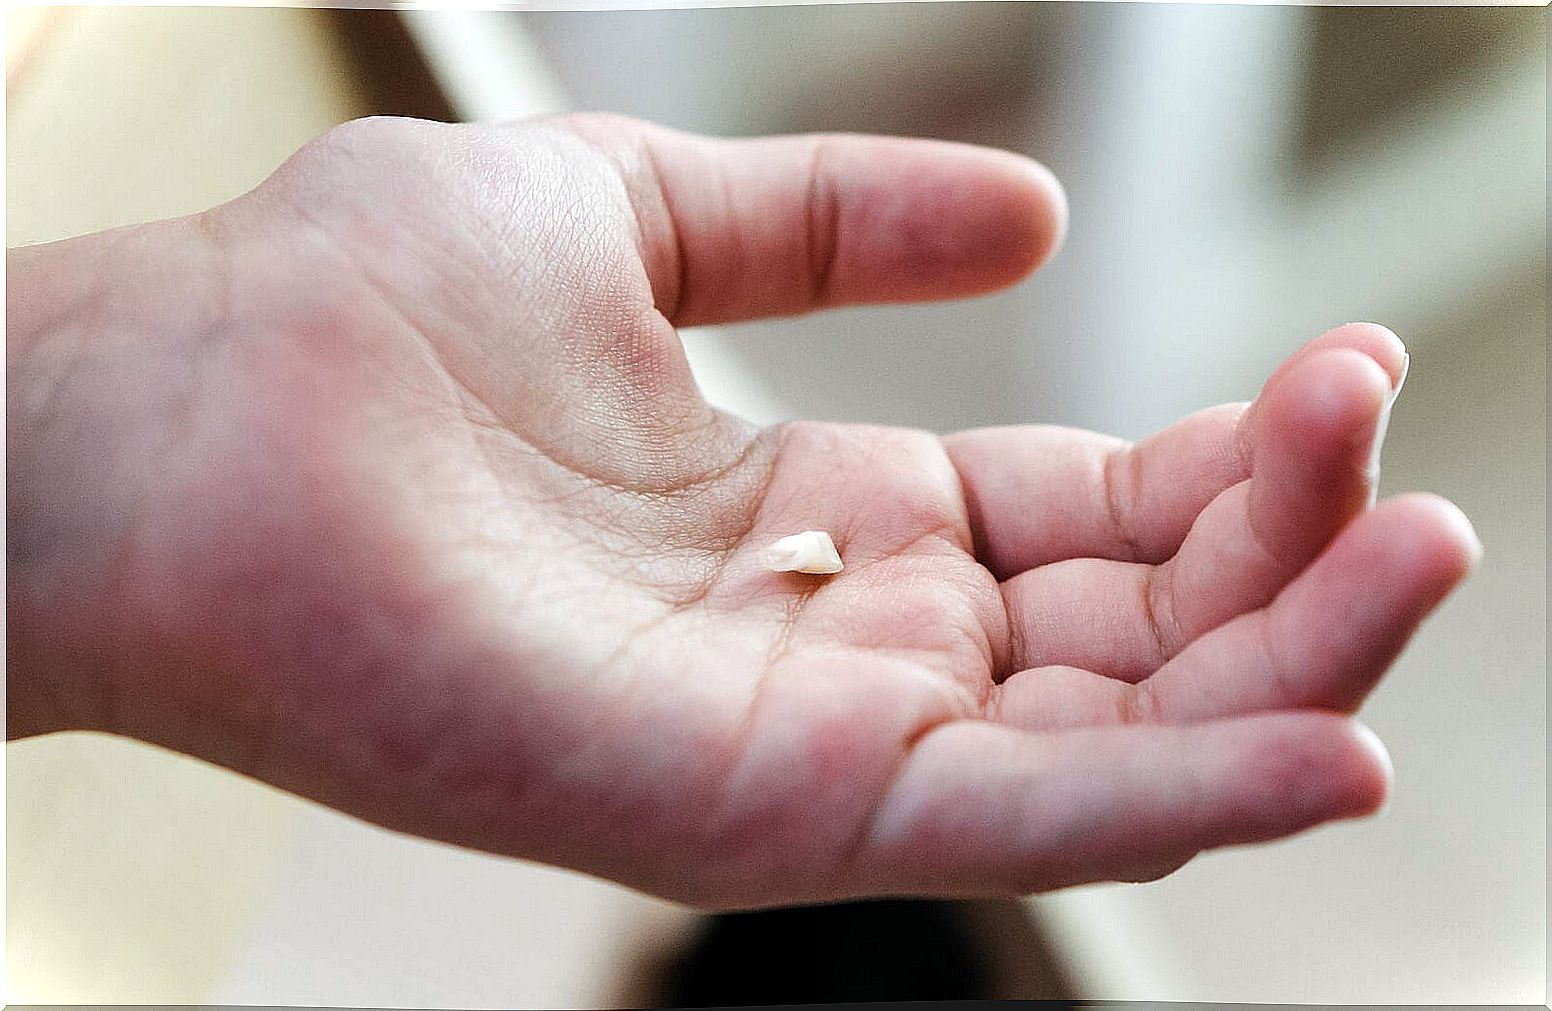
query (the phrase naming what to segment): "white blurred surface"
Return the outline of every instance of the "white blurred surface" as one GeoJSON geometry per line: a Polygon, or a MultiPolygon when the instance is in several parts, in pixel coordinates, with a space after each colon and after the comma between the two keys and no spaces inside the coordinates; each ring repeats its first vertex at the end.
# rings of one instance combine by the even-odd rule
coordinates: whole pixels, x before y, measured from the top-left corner
{"type": "Polygon", "coordinates": [[[492,856],[397,835],[309,804],[301,816],[294,849],[259,907],[255,925],[207,998],[214,1004],[313,1005],[346,1004],[363,1007],[578,1008],[613,1006],[637,947],[690,917],[690,913],[605,882],[542,866],[492,856]]]}

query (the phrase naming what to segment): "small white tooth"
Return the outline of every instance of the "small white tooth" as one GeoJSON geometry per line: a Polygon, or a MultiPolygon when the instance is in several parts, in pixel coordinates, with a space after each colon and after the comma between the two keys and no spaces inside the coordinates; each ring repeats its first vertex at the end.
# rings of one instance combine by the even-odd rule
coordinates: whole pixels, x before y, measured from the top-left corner
{"type": "Polygon", "coordinates": [[[831,537],[826,531],[812,530],[784,537],[774,543],[767,551],[767,567],[774,571],[792,571],[814,574],[833,574],[842,570],[843,564],[831,537]]]}

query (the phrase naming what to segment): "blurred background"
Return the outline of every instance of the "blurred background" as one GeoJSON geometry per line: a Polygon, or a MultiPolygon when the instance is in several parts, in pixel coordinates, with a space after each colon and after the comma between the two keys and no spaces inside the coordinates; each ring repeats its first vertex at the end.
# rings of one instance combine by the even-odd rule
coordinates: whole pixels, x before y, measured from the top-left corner
{"type": "Polygon", "coordinates": [[[306,139],[339,121],[374,113],[491,120],[569,108],[607,109],[719,135],[832,129],[932,136],[1000,145],[1043,159],[1066,183],[1071,233],[1051,267],[1007,294],[939,306],[841,311],[686,335],[693,362],[710,398],[762,421],[800,416],[951,428],[997,423],[1058,421],[1139,437],[1202,405],[1253,396],[1264,374],[1301,342],[1350,319],[1383,321],[1408,341],[1413,368],[1386,441],[1383,494],[1423,487],[1454,498],[1474,520],[1487,550],[1483,567],[1417,638],[1363,714],[1391,747],[1398,773],[1392,803],[1377,817],[1265,846],[1206,855],[1161,883],[1077,888],[1021,903],[857,907],[829,920],[712,921],[594,880],[391,835],[205,765],[121,740],[68,734],[6,746],[6,1001],[581,1007],[687,1002],[664,968],[789,935],[839,929],[859,966],[844,999],[961,993],[869,991],[867,980],[897,964],[930,965],[949,936],[978,952],[970,976],[939,973],[920,986],[975,988],[978,996],[1260,1002],[1543,1002],[1546,997],[1546,11],[1526,8],[1380,9],[1053,3],[916,3],[610,12],[337,11],[305,9],[8,8],[6,16],[6,243],[11,247],[201,209],[252,187],[306,139]]]}

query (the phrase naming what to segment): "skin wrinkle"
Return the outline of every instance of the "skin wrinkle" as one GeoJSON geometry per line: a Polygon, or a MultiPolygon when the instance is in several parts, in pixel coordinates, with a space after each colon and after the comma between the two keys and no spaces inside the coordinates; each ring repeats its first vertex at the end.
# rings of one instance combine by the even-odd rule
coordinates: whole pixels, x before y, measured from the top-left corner
{"type": "Polygon", "coordinates": [[[1008,594],[1009,582],[998,583],[999,594],[1008,628],[1009,650],[1008,669],[1001,678],[994,678],[994,683],[1000,686],[1016,673],[1020,673],[1024,668],[1029,654],[1029,645],[1026,640],[1022,622],[1009,601],[1008,594]]]}
{"type": "MultiPolygon", "coordinates": [[[[791,639],[809,604],[827,583],[817,580],[808,580],[808,585],[797,593],[784,598],[783,615],[776,634],[767,651],[766,660],[758,670],[742,717],[732,736],[732,755],[749,754],[749,746],[768,687],[772,672],[790,657],[791,639]]],[[[764,510],[782,455],[794,427],[783,424],[774,427],[775,448],[772,462],[749,519],[749,529],[756,527],[764,510]]],[[[721,812],[736,808],[736,798],[732,796],[741,764],[730,762],[713,792],[716,799],[714,810],[721,812]]],[[[718,814],[712,822],[719,825],[725,818],[725,814],[718,814]]]]}
{"type": "MultiPolygon", "coordinates": [[[[488,250],[492,244],[501,255],[485,257],[487,266],[504,272],[503,279],[516,284],[529,281],[520,270],[533,262],[513,241],[518,233],[512,228],[502,229],[494,226],[487,215],[455,215],[459,225],[473,239],[475,248],[488,250]]],[[[533,194],[534,184],[527,180],[542,178],[543,171],[514,175],[508,173],[486,175],[481,179],[486,188],[501,193],[507,210],[506,222],[527,220],[545,202],[533,194]],[[512,181],[509,185],[491,187],[491,177],[512,181]]],[[[429,189],[440,197],[444,206],[462,208],[466,197],[448,182],[455,174],[428,170],[417,162],[416,184],[429,189]]],[[[569,224],[587,224],[592,216],[578,213],[576,206],[586,196],[573,193],[574,199],[560,204],[559,213],[569,224]]],[[[577,242],[592,229],[578,227],[555,230],[549,237],[552,242],[558,234],[564,241],[577,242]]],[[[382,121],[392,126],[393,122],[376,116],[343,125],[346,130],[376,129],[382,121]]],[[[561,246],[551,258],[538,258],[551,272],[566,260],[567,247],[561,246]]],[[[430,130],[466,131],[463,125],[427,124],[430,130]]],[[[451,157],[439,147],[433,157],[451,157]]],[[[343,148],[353,160],[356,154],[346,143],[343,148]]],[[[539,149],[553,157],[553,150],[539,149]]]]}
{"type": "MultiPolygon", "coordinates": [[[[721,195],[721,203],[717,210],[717,216],[735,224],[723,235],[729,247],[725,252],[726,261],[731,265],[727,273],[734,278],[745,278],[757,275],[748,262],[748,246],[738,212],[742,205],[734,191],[731,178],[727,172],[719,171],[714,174],[715,189],[721,195]]],[[[704,283],[691,283],[686,293],[692,305],[699,295],[710,287],[704,283]]],[[[692,318],[697,318],[697,313],[691,312],[692,318]]]]}
{"type": "MultiPolygon", "coordinates": [[[[756,522],[775,471],[774,462],[768,469],[760,491],[752,501],[742,531],[726,536],[726,542],[720,549],[707,551],[716,558],[713,566],[707,575],[687,595],[669,599],[667,611],[628,633],[621,643],[600,665],[605,669],[612,667],[635,645],[666,623],[703,604],[719,580],[728,560],[740,544],[747,540],[756,522]]],[[[757,440],[751,439],[740,456],[717,474],[703,479],[700,483],[708,483],[719,480],[727,473],[741,466],[748,460],[757,440]]],[[[680,489],[681,494],[689,493],[690,488],[680,489]]]]}
{"type": "Polygon", "coordinates": [[[1283,571],[1287,568],[1283,559],[1269,547],[1256,521],[1258,511],[1254,509],[1249,509],[1246,527],[1251,535],[1249,539],[1252,546],[1261,557],[1270,564],[1269,568],[1273,571],[1283,571]]]}
{"type": "MultiPolygon", "coordinates": [[[[588,347],[567,342],[571,352],[597,380],[606,370],[643,395],[633,399],[661,410],[663,400],[657,391],[692,385],[675,336],[660,330],[667,322],[648,299],[636,310],[628,305],[637,300],[631,286],[616,280],[602,298],[596,298],[600,315],[608,305],[617,307],[609,317],[587,318],[588,347]],[[606,338],[601,352],[594,345],[600,333],[606,338]]],[[[610,160],[611,174],[625,192],[608,210],[619,211],[631,228],[637,254],[635,263],[611,250],[606,263],[602,255],[608,247],[601,232],[594,239],[595,248],[577,253],[562,247],[550,262],[580,261],[603,265],[595,272],[605,276],[631,275],[650,290],[650,278],[638,267],[641,260],[641,225],[619,165],[610,160]]],[[[707,423],[710,409],[700,398],[680,398],[680,418],[661,419],[660,424],[665,433],[707,423]]],[[[579,242],[581,236],[596,230],[583,227],[603,214],[580,214],[577,208],[587,201],[587,194],[580,194],[579,199],[566,203],[563,217],[578,227],[559,229],[559,233],[579,242]]]]}
{"type": "MultiPolygon", "coordinates": [[[[438,371],[452,383],[454,396],[458,399],[466,417],[481,418],[487,414],[510,434],[510,426],[453,371],[446,366],[434,341],[428,338],[422,330],[382,289],[376,277],[336,246],[337,251],[354,267],[376,300],[376,304],[389,312],[430,356],[438,371]]],[[[500,481],[502,472],[495,464],[482,440],[472,438],[466,441],[476,450],[488,471],[500,481]]],[[[489,430],[495,427],[483,425],[479,427],[489,430]]]]}
{"type": "Polygon", "coordinates": [[[980,716],[986,721],[997,724],[1006,724],[1005,702],[1006,694],[1004,682],[993,680],[988,686],[981,703],[980,716]]]}
{"type": "Polygon", "coordinates": [[[1238,402],[1233,405],[1240,409],[1234,420],[1231,438],[1231,452],[1238,472],[1248,477],[1253,463],[1254,447],[1252,426],[1254,402],[1238,402]]]}
{"type": "Polygon", "coordinates": [[[947,715],[940,719],[926,721],[906,738],[888,775],[882,779],[883,786],[864,818],[860,819],[859,824],[836,862],[830,883],[831,888],[839,888],[847,880],[865,873],[868,869],[863,860],[870,846],[876,844],[880,819],[899,786],[910,763],[920,751],[925,741],[943,728],[969,722],[985,722],[985,718],[971,715],[947,715]]]}
{"type": "MultiPolygon", "coordinates": [[[[524,266],[532,266],[534,260],[521,254],[511,243],[514,232],[495,229],[480,215],[473,216],[458,214],[444,217],[455,222],[475,248],[488,251],[489,245],[482,239],[490,239],[502,252],[502,257],[485,256],[486,265],[501,272],[505,280],[517,285],[540,281],[555,269],[545,265],[544,258],[539,258],[540,272],[536,278],[529,278],[522,273],[524,266]]],[[[281,192],[291,210],[304,221],[313,225],[326,240],[372,284],[381,302],[392,302],[370,270],[335,238],[332,228],[315,215],[308,201],[297,199],[283,188],[281,192]]],[[[462,207],[463,196],[445,183],[438,173],[418,171],[416,177],[418,184],[426,186],[439,195],[446,206],[462,207]]],[[[429,344],[441,367],[483,405],[489,408],[489,404],[469,387],[443,359],[423,327],[412,323],[417,333],[429,344]]],[[[544,328],[537,317],[536,305],[519,301],[523,314],[510,322],[508,332],[519,332],[531,323],[536,330],[544,328]]],[[[535,196],[526,205],[520,200],[508,200],[508,220],[522,220],[525,207],[537,207],[541,201],[535,196]]],[[[524,193],[523,186],[509,186],[500,189],[503,194],[524,193]]],[[[354,150],[336,143],[336,147],[354,161],[354,150]]],[[[476,288],[484,287],[484,279],[477,276],[473,278],[476,288]]],[[[458,256],[443,257],[444,262],[458,262],[458,256]]],[[[510,421],[498,412],[494,412],[510,427],[510,421]]]]}
{"type": "Polygon", "coordinates": [[[1017,618],[1007,596],[1008,583],[997,578],[997,574],[989,569],[987,555],[989,549],[979,531],[984,519],[979,512],[979,502],[966,492],[974,484],[966,481],[957,456],[939,439],[938,444],[948,465],[947,469],[954,477],[964,530],[959,532],[959,549],[968,553],[996,587],[1002,622],[1008,647],[1003,656],[998,657],[991,644],[995,641],[992,631],[983,627],[988,655],[989,678],[982,699],[983,707],[999,703],[1001,684],[1022,668],[1024,659],[1028,656],[1022,623],[1017,618]]]}
{"type": "MultiPolygon", "coordinates": [[[[715,566],[702,583],[689,597],[675,602],[675,608],[681,608],[704,601],[721,578],[728,562],[739,546],[749,540],[757,523],[779,463],[779,458],[773,460],[767,465],[764,476],[746,511],[746,518],[726,535],[714,553],[716,558],[715,566]]],[[[727,474],[745,464],[758,443],[757,439],[751,439],[737,460],[721,473],[705,481],[720,481],[727,474]]]]}
{"type": "Polygon", "coordinates": [[[955,547],[969,555],[997,589],[997,597],[1001,610],[1001,627],[994,630],[981,625],[983,651],[990,676],[984,688],[981,700],[983,707],[991,696],[993,686],[1011,674],[1012,656],[1011,648],[999,657],[994,642],[1009,640],[1012,625],[1001,585],[985,561],[984,546],[977,541],[976,526],[973,514],[976,507],[971,503],[967,494],[967,484],[953,454],[941,438],[936,438],[936,445],[943,458],[944,468],[954,481],[953,501],[959,505],[959,527],[956,531],[955,547]]]}
{"type": "Polygon", "coordinates": [[[1175,583],[1170,566],[1159,565],[1145,567],[1139,595],[1139,610],[1156,653],[1152,666],[1155,671],[1177,653],[1181,636],[1180,628],[1174,616],[1173,596],[1175,583]],[[1171,631],[1166,634],[1165,625],[1167,620],[1171,631]],[[1161,585],[1165,588],[1161,594],[1161,585]]]}
{"type": "Polygon", "coordinates": [[[1137,487],[1136,467],[1139,457],[1131,443],[1103,454],[1101,468],[1104,506],[1117,543],[1127,560],[1147,561],[1138,541],[1129,528],[1129,510],[1136,508],[1129,492],[1137,487]],[[1127,491],[1123,492],[1119,474],[1125,471],[1127,491]]]}
{"type": "MultiPolygon", "coordinates": [[[[716,471],[698,478],[689,485],[666,492],[642,492],[575,471],[566,471],[582,480],[585,486],[568,493],[563,498],[584,495],[589,488],[609,494],[625,495],[652,510],[650,515],[657,517],[662,515],[657,506],[679,510],[681,504],[691,507],[698,495],[726,481],[735,472],[749,465],[766,440],[762,438],[750,438],[739,456],[716,471]]],[[[680,545],[682,549],[698,551],[716,558],[712,568],[682,600],[692,602],[707,595],[734,551],[750,535],[776,469],[775,461],[761,461],[762,476],[750,502],[745,509],[748,518],[729,528],[726,534],[715,535],[715,541],[687,542],[680,545]]],[[[617,502],[607,509],[601,509],[592,520],[595,525],[614,528],[632,542],[640,540],[640,532],[629,518],[620,519],[617,502]]],[[[660,549],[643,544],[642,549],[650,556],[660,549]]],[[[675,603],[681,598],[668,597],[666,602],[675,603]]],[[[660,591],[663,587],[647,586],[645,588],[660,591]]],[[[719,508],[718,515],[724,515],[726,511],[719,508]]]]}
{"type": "MultiPolygon", "coordinates": [[[[653,301],[661,316],[671,324],[678,317],[688,282],[688,260],[678,223],[679,219],[669,190],[664,183],[661,169],[651,138],[644,133],[634,135],[633,141],[666,226],[660,229],[672,251],[669,257],[675,268],[671,271],[649,272],[649,278],[659,277],[666,290],[660,292],[653,286],[653,301]]],[[[627,202],[634,227],[633,234],[644,264],[651,262],[645,236],[646,229],[640,200],[628,197],[627,202]]],[[[602,145],[596,145],[615,166],[629,194],[635,190],[630,183],[642,173],[625,168],[613,149],[602,145]]]]}
{"type": "MultiPolygon", "coordinates": [[[[550,265],[544,257],[534,258],[522,256],[512,244],[515,235],[510,231],[499,231],[486,225],[483,230],[493,238],[503,255],[496,257],[486,256],[486,265],[497,272],[497,277],[513,290],[538,289],[548,279],[560,280],[554,277],[558,268],[550,265]]],[[[540,304],[528,299],[507,300],[505,308],[509,310],[515,306],[517,313],[507,319],[503,333],[508,337],[528,331],[542,332],[555,321],[542,316],[540,304]]],[[[526,207],[523,201],[523,190],[509,187],[504,193],[507,205],[506,216],[513,221],[522,220],[526,207]]],[[[482,229],[465,221],[467,214],[447,215],[457,220],[465,235],[477,241],[482,229]]],[[[481,291],[491,288],[488,279],[471,270],[470,278],[472,290],[481,291]]],[[[449,187],[433,182],[434,186],[439,185],[444,201],[458,208],[458,194],[449,187]]],[[[541,203],[539,196],[529,197],[529,206],[541,203]]],[[[443,260],[457,262],[457,256],[447,256],[443,260]]],[[[566,251],[562,248],[555,251],[557,257],[566,251]]],[[[548,241],[554,241],[553,236],[546,236],[548,241]]],[[[475,216],[475,222],[481,221],[480,216],[475,216]]]]}
{"type": "Polygon", "coordinates": [[[1134,684],[1123,684],[1116,694],[1116,714],[1118,722],[1122,725],[1151,725],[1165,722],[1160,711],[1159,702],[1152,682],[1146,677],[1134,684]]]}
{"type": "MultiPolygon", "coordinates": [[[[451,378],[461,393],[461,401],[477,403],[481,411],[465,413],[480,420],[483,426],[495,430],[495,426],[484,424],[484,413],[491,409],[475,392],[460,381],[455,373],[441,361],[435,342],[426,338],[422,327],[404,315],[394,304],[374,278],[352,258],[346,255],[347,261],[357,266],[363,278],[375,293],[378,302],[393,312],[432,355],[442,371],[451,378]]],[[[689,495],[702,486],[713,484],[746,462],[757,445],[758,439],[748,438],[736,457],[723,464],[714,464],[712,469],[676,487],[670,488],[666,496],[681,497],[689,495]]],[[[643,490],[601,479],[538,451],[568,472],[576,475],[593,484],[613,490],[640,495],[665,495],[661,492],[643,490]]],[[[691,599],[705,596],[732,549],[728,548],[720,552],[714,570],[693,594],[691,599]]],[[[502,473],[480,443],[479,448],[488,470],[500,480],[502,473]]],[[[524,445],[530,445],[526,440],[516,439],[524,445]]],[[[325,238],[332,239],[325,229],[325,238]]],[[[713,419],[707,426],[714,424],[717,419],[713,419]]]]}
{"type": "MultiPolygon", "coordinates": [[[[644,133],[637,133],[633,139],[664,218],[665,227],[661,229],[672,249],[670,258],[675,268],[671,271],[661,271],[652,276],[661,278],[667,291],[653,290],[654,301],[663,317],[672,324],[680,316],[689,282],[689,263],[679,224],[680,218],[671,192],[665,183],[658,156],[650,137],[644,133]]],[[[644,244],[646,240],[641,204],[638,200],[628,199],[637,241],[644,244]]],[[[626,175],[615,160],[622,179],[629,180],[634,174],[626,175]]],[[[610,149],[602,148],[607,157],[618,158],[610,149]]],[[[651,260],[644,255],[643,262],[648,264],[651,260]]]]}
{"type": "Polygon", "coordinates": [[[957,455],[950,451],[949,456],[951,467],[959,483],[959,496],[964,505],[971,536],[970,553],[996,580],[1002,567],[1000,563],[995,571],[992,567],[992,550],[984,528],[986,520],[984,509],[977,486],[964,480],[958,461],[957,455]]]}
{"type": "MultiPolygon", "coordinates": [[[[563,472],[563,476],[576,478],[580,483],[570,498],[588,497],[591,512],[580,523],[567,525],[579,543],[585,543],[600,549],[600,561],[614,555],[625,561],[645,561],[661,555],[643,536],[644,530],[651,530],[653,518],[650,503],[603,486],[589,484],[581,476],[563,472]]],[[[613,574],[618,576],[631,571],[632,565],[622,564],[613,574]]]]}
{"type": "MultiPolygon", "coordinates": [[[[301,217],[312,224],[317,234],[324,238],[346,262],[352,265],[374,294],[377,303],[396,315],[431,355],[441,371],[453,381],[464,400],[471,401],[500,421],[503,427],[510,431],[513,423],[496,412],[480,395],[461,380],[442,358],[436,342],[427,337],[424,327],[407,316],[383,288],[375,276],[336,242],[331,231],[314,217],[305,203],[295,203],[294,208],[301,217]]],[[[597,477],[547,453],[540,447],[534,446],[537,450],[566,470],[590,481],[628,492],[638,492],[644,489],[597,477]]],[[[481,446],[481,451],[492,473],[499,477],[500,473],[481,446]]],[[[723,471],[733,468],[747,450],[747,446],[735,460],[720,466],[723,471]]],[[[692,479],[692,484],[712,480],[708,475],[692,479]]],[[[709,427],[717,422],[714,418],[701,427],[709,427]]],[[[711,474],[718,470],[719,465],[714,465],[711,474]]],[[[526,440],[518,439],[525,444],[533,445],[526,440]]]]}
{"type": "Polygon", "coordinates": [[[839,225],[839,201],[833,180],[824,170],[824,162],[829,149],[827,140],[822,136],[814,140],[808,163],[807,196],[807,238],[809,274],[811,281],[810,303],[818,308],[832,303],[832,283],[840,240],[839,225]]]}
{"type": "MultiPolygon", "coordinates": [[[[883,787],[836,862],[827,886],[837,890],[844,881],[857,873],[861,859],[875,833],[878,819],[906,767],[924,740],[940,727],[967,720],[986,719],[990,707],[1000,704],[995,680],[989,680],[963,713],[946,713],[939,718],[926,720],[905,738],[890,770],[882,779],[883,787]]],[[[920,532],[905,545],[886,556],[870,560],[870,564],[909,555],[915,547],[932,537],[940,537],[953,550],[959,552],[973,551],[973,535],[963,496],[964,481],[954,460],[939,440],[935,440],[960,491],[957,501],[961,504],[960,523],[947,522],[940,526],[920,532]]],[[[997,588],[1005,625],[1011,634],[1017,634],[1018,624],[1011,620],[1001,584],[987,571],[997,588]]],[[[982,624],[983,650],[989,671],[995,673],[997,666],[990,654],[990,633],[982,624]]],[[[789,633],[797,625],[795,616],[788,624],[789,633]]],[[[813,597],[810,593],[803,598],[803,606],[813,597]]],[[[961,686],[960,679],[953,679],[953,685],[961,686]]]]}
{"type": "MultiPolygon", "coordinates": [[[[906,735],[888,770],[879,779],[882,788],[878,797],[859,821],[858,827],[839,848],[831,870],[813,886],[817,895],[841,887],[844,881],[855,872],[857,859],[867,844],[878,810],[920,742],[936,729],[957,722],[978,719],[982,704],[979,700],[964,697],[963,684],[944,682],[910,659],[914,654],[934,651],[908,648],[848,648],[832,646],[832,655],[853,651],[869,656],[882,652],[902,655],[927,677],[931,686],[944,689],[951,697],[944,712],[922,717],[918,726],[906,735]]],[[[762,670],[734,743],[733,754],[747,754],[748,741],[758,720],[760,704],[777,669],[782,667],[793,657],[784,645],[780,654],[762,670]]],[[[729,767],[729,775],[718,795],[723,797],[719,811],[735,805],[730,795],[737,774],[745,770],[736,764],[729,767]]],[[[814,598],[822,587],[816,587],[814,591],[804,595],[803,604],[814,598]]],[[[795,627],[797,615],[793,615],[789,628],[795,627]]],[[[719,817],[713,821],[720,824],[724,818],[719,817]]]]}
{"type": "Polygon", "coordinates": [[[655,151],[650,141],[643,139],[642,148],[662,207],[668,223],[667,231],[672,245],[675,271],[670,275],[673,279],[671,293],[663,303],[660,312],[671,323],[678,319],[688,279],[688,261],[685,245],[679,235],[676,212],[669,192],[664,186],[655,151]]]}
{"type": "MultiPolygon", "coordinates": [[[[742,762],[735,760],[725,764],[721,774],[715,778],[711,789],[707,825],[711,827],[706,834],[707,847],[714,857],[722,833],[736,830],[736,824],[730,825],[730,812],[737,812],[740,798],[736,796],[739,776],[744,770],[742,762]]],[[[775,659],[761,666],[754,677],[749,697],[743,707],[743,714],[730,737],[729,755],[746,757],[766,699],[776,662],[785,656],[785,646],[774,654],[775,659]]],[[[787,633],[795,624],[802,611],[801,607],[788,609],[788,618],[782,631],[784,642],[787,633]]],[[[708,854],[697,854],[699,859],[707,859],[708,854]]]]}
{"type": "Polygon", "coordinates": [[[688,611],[691,604],[683,605],[669,604],[662,612],[627,631],[617,646],[598,663],[600,671],[607,672],[616,667],[634,647],[638,647],[644,639],[659,629],[665,624],[679,617],[688,611]]]}
{"type": "MultiPolygon", "coordinates": [[[[944,529],[931,529],[922,532],[907,543],[889,554],[868,560],[862,564],[861,571],[867,571],[882,563],[915,556],[919,547],[931,540],[937,539],[950,551],[948,558],[963,551],[954,538],[944,536],[944,529]]],[[[973,644],[980,655],[985,669],[990,672],[997,670],[1001,665],[995,656],[990,632],[978,614],[975,626],[980,635],[973,640],[973,644]]],[[[977,695],[982,704],[991,691],[993,682],[989,679],[983,681],[977,679],[981,685],[977,695]]],[[[885,646],[875,647],[884,650],[915,652],[910,648],[885,646]]],[[[957,685],[963,685],[965,679],[955,676],[953,669],[946,672],[957,685]]],[[[1004,610],[1003,621],[1012,627],[1004,610]]],[[[967,596],[973,595],[973,588],[967,592],[967,596]]]]}
{"type": "Polygon", "coordinates": [[[1008,582],[997,582],[996,589],[1003,604],[1003,614],[1007,622],[1007,670],[993,672],[992,682],[1000,685],[1015,674],[1023,670],[1029,653],[1029,643],[1024,636],[1024,624],[1013,611],[1013,607],[1007,598],[1008,582]]]}

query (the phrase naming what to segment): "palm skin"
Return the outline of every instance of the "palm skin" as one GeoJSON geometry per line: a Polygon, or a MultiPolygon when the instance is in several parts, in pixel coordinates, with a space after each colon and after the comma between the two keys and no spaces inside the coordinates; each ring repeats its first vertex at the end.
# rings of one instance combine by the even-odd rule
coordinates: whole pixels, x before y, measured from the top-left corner
{"type": "Polygon", "coordinates": [[[1272,838],[1378,807],[1389,781],[1383,760],[1345,718],[1476,555],[1470,527],[1448,503],[1415,495],[1367,509],[1374,427],[1404,363],[1399,341],[1378,326],[1339,327],[1293,357],[1250,408],[1229,405],[1193,417],[1135,448],[1083,432],[1033,427],[956,434],[804,423],[759,430],[707,406],[693,385],[673,327],[840,304],[966,295],[1012,283],[1048,254],[1063,227],[1060,191],[1041,169],[1008,155],[947,145],[862,138],[713,142],[603,116],[494,128],[367,120],[325,135],[250,195],[189,220],[83,240],[96,273],[149,276],[124,325],[88,345],[42,307],[100,300],[104,284],[59,281],[68,243],[11,256],[11,478],[8,660],[90,703],[10,704],[13,733],[80,726],[133,735],[212,760],[394,829],[570,867],[704,906],[733,907],[890,893],[1001,894],[1161,874],[1208,847],[1272,838]],[[761,557],[776,538],[807,528],[831,531],[846,563],[834,578],[767,572],[761,557]],[[191,263],[223,279],[209,297],[165,296],[191,263]],[[174,241],[186,250],[164,269],[146,268],[146,251],[174,241]]]}

